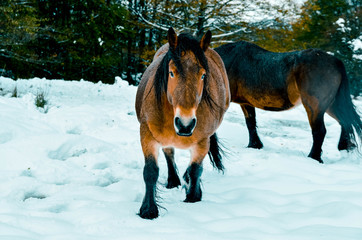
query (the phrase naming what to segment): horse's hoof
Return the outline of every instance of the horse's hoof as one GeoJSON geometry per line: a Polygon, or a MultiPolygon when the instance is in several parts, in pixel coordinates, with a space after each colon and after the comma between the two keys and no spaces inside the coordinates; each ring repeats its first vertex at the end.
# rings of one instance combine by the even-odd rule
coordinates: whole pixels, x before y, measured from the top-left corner
{"type": "Polygon", "coordinates": [[[186,194],[186,200],[185,198],[184,202],[192,203],[201,201],[202,197],[202,192],[201,190],[196,192],[195,192],[192,194],[186,194]]]}
{"type": "Polygon", "coordinates": [[[316,159],[320,164],[324,164],[324,163],[322,159],[316,159]]]}
{"type": "Polygon", "coordinates": [[[157,205],[147,205],[147,207],[144,203],[141,207],[138,215],[142,218],[145,219],[154,219],[158,217],[159,215],[157,205]]]}
{"type": "Polygon", "coordinates": [[[248,148],[260,149],[263,148],[263,144],[260,142],[252,142],[254,143],[249,143],[248,148]]]}
{"type": "Polygon", "coordinates": [[[310,154],[307,156],[317,161],[322,164],[324,163],[320,156],[319,157],[315,157],[310,154]]]}
{"type": "Polygon", "coordinates": [[[173,178],[169,178],[166,186],[167,189],[171,189],[176,187],[181,186],[181,183],[179,178],[177,177],[173,178]]]}
{"type": "Polygon", "coordinates": [[[201,196],[199,197],[191,197],[187,196],[185,200],[183,201],[189,203],[193,203],[201,201],[201,196]]]}
{"type": "Polygon", "coordinates": [[[349,151],[353,150],[357,147],[355,143],[354,145],[354,143],[345,141],[346,142],[339,142],[338,146],[338,150],[340,151],[344,150],[349,151]]]}

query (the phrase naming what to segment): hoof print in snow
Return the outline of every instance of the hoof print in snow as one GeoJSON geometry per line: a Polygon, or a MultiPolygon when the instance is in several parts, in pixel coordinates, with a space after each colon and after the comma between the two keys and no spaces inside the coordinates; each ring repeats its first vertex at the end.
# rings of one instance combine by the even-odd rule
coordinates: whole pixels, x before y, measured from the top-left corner
{"type": "Polygon", "coordinates": [[[98,163],[93,166],[93,169],[98,170],[103,170],[107,168],[109,168],[109,164],[106,162],[100,162],[102,163],[98,163]]]}
{"type": "Polygon", "coordinates": [[[78,127],[75,127],[66,131],[67,134],[77,135],[81,135],[82,134],[82,130],[78,127]]]}
{"type": "Polygon", "coordinates": [[[65,205],[56,205],[51,207],[47,210],[50,212],[55,213],[59,213],[63,212],[67,210],[67,206],[65,205]]]}
{"type": "Polygon", "coordinates": [[[117,183],[121,180],[115,177],[110,174],[106,174],[106,175],[98,179],[96,183],[94,184],[97,186],[102,187],[106,187],[111,185],[115,183],[117,183]]]}
{"type": "Polygon", "coordinates": [[[75,149],[65,150],[61,148],[57,149],[59,150],[49,152],[48,157],[55,160],[59,160],[64,161],[70,158],[75,157],[79,157],[84,154],[88,152],[86,148],[80,149],[75,149]]]}
{"type": "Polygon", "coordinates": [[[31,191],[33,192],[28,192],[24,194],[23,201],[25,201],[29,199],[45,199],[47,196],[43,194],[37,192],[31,191]]]}

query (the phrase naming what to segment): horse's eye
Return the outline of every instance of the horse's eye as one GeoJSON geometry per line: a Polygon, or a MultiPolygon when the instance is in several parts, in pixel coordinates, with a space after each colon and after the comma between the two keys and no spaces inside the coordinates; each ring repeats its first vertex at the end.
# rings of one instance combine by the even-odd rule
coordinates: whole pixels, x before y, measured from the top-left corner
{"type": "Polygon", "coordinates": [[[169,73],[172,78],[174,77],[174,74],[171,70],[169,73]]]}
{"type": "Polygon", "coordinates": [[[201,78],[201,80],[204,80],[206,75],[207,74],[203,74],[201,78]]]}

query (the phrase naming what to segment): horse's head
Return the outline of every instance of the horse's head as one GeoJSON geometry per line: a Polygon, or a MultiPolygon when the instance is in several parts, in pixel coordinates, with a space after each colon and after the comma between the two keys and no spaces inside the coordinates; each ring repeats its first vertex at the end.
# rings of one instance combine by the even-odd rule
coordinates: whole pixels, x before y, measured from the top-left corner
{"type": "Polygon", "coordinates": [[[208,64],[204,53],[210,44],[211,38],[211,32],[209,31],[203,36],[200,42],[195,39],[191,36],[187,34],[180,34],[179,37],[171,27],[168,32],[168,37],[170,60],[168,64],[168,69],[167,98],[169,102],[173,107],[174,113],[174,127],[177,134],[181,136],[191,136],[196,126],[197,122],[196,112],[202,98],[203,92],[208,75],[208,64]]]}

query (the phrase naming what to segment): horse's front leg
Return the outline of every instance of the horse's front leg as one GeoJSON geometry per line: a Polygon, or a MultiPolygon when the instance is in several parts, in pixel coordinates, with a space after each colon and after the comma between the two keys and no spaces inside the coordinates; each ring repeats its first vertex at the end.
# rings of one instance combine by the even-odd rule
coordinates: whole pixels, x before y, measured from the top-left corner
{"type": "Polygon", "coordinates": [[[144,198],[139,212],[139,216],[146,219],[152,219],[157,218],[159,214],[158,209],[155,198],[156,196],[156,185],[159,174],[159,168],[157,164],[157,159],[158,155],[159,145],[153,137],[146,124],[141,124],[140,132],[141,138],[141,143],[143,152],[145,159],[145,164],[143,172],[143,176],[145,184],[146,189],[144,198]]]}
{"type": "Polygon", "coordinates": [[[207,139],[200,142],[191,150],[192,160],[183,177],[187,184],[186,189],[186,197],[185,202],[196,202],[201,201],[202,195],[201,184],[201,179],[200,179],[203,169],[202,164],[203,160],[207,153],[209,149],[209,140],[207,139]]]}
{"type": "Polygon", "coordinates": [[[166,188],[170,189],[176,187],[180,186],[181,184],[177,171],[176,162],[175,164],[174,155],[174,148],[170,148],[172,147],[168,148],[163,148],[163,151],[167,162],[168,170],[168,178],[166,188]]]}

